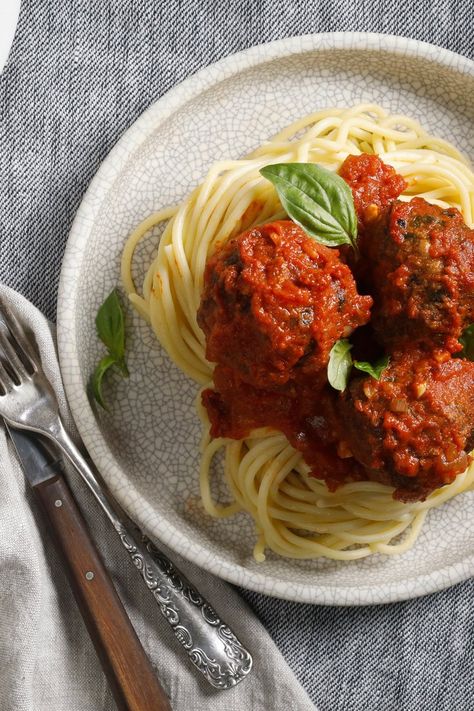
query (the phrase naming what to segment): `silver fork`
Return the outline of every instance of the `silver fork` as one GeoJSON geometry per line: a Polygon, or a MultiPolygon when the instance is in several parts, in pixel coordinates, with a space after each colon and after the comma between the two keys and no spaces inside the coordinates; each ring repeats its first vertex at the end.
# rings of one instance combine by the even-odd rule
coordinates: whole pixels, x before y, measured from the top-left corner
{"type": "Polygon", "coordinates": [[[60,418],[57,398],[43,371],[40,358],[19,321],[7,304],[0,302],[0,415],[12,426],[41,434],[56,443],[81,476],[111,522],[122,543],[156,601],[162,614],[171,626],[177,638],[186,651],[190,660],[213,687],[220,689],[232,688],[251,671],[252,658],[231,630],[219,617],[213,608],[198,591],[164,554],[158,550],[123,511],[82,455],[67,432],[60,418]]]}

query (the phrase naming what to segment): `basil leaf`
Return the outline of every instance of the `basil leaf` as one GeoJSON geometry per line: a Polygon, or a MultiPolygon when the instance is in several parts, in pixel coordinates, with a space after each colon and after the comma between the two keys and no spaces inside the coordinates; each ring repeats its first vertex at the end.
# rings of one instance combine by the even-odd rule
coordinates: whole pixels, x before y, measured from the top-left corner
{"type": "Polygon", "coordinates": [[[459,341],[463,347],[462,351],[455,354],[458,357],[462,357],[466,358],[471,361],[474,361],[474,324],[471,324],[463,330],[462,334],[459,339],[459,341]]]}
{"type": "Polygon", "coordinates": [[[352,345],[348,339],[339,339],[334,345],[330,352],[327,372],[329,384],[337,390],[342,391],[346,388],[352,366],[352,358],[350,352],[352,345]]]}
{"type": "Polygon", "coordinates": [[[353,361],[354,367],[359,370],[367,373],[377,380],[379,380],[384,369],[388,366],[390,359],[388,355],[380,358],[375,361],[373,365],[371,363],[363,361],[353,361]]]}
{"type": "Polygon", "coordinates": [[[95,320],[98,336],[110,352],[102,358],[91,377],[90,386],[92,394],[101,407],[107,410],[102,391],[102,385],[105,374],[113,365],[117,366],[123,376],[128,378],[129,372],[125,360],[125,336],[124,315],[117,290],[115,288],[109,295],[99,309],[95,320]]]}
{"type": "Polygon", "coordinates": [[[337,174],[313,163],[283,163],[267,165],[261,169],[260,173],[274,184],[283,207],[291,219],[298,224],[312,237],[320,243],[329,246],[350,244],[356,249],[357,227],[357,219],[351,190],[345,181],[337,174]]]}
{"type": "Polygon", "coordinates": [[[103,379],[105,374],[116,362],[115,357],[111,355],[104,356],[97,366],[92,376],[90,385],[93,396],[100,406],[107,410],[107,408],[103,397],[102,388],[103,379]]]}
{"type": "Polygon", "coordinates": [[[95,321],[98,335],[116,361],[120,361],[124,358],[125,348],[125,337],[124,318],[122,308],[117,290],[113,289],[102,305],[99,309],[95,321]]]}
{"type": "Polygon", "coordinates": [[[367,373],[378,381],[384,369],[388,366],[390,359],[388,355],[380,357],[372,364],[365,361],[359,361],[353,360],[350,351],[353,346],[348,339],[338,339],[330,351],[327,374],[330,385],[334,388],[340,391],[345,390],[348,382],[352,366],[359,370],[367,373]]]}

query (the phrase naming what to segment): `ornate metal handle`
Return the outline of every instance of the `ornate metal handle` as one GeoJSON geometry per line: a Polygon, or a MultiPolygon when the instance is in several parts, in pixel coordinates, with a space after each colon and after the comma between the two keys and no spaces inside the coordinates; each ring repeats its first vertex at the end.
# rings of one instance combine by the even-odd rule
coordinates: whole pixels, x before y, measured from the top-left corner
{"type": "Polygon", "coordinates": [[[62,423],[58,423],[59,427],[53,434],[55,440],[81,475],[113,525],[131,558],[157,602],[161,612],[171,626],[178,640],[184,647],[190,660],[212,686],[218,689],[229,689],[241,681],[251,670],[252,658],[229,627],[219,618],[215,610],[187,579],[162,552],[158,551],[152,543],[122,511],[98,476],[92,469],[63,428],[62,423]]]}
{"type": "Polygon", "coordinates": [[[125,547],[148,587],[152,592],[161,612],[172,628],[177,638],[185,649],[191,661],[213,687],[220,689],[232,688],[250,672],[252,665],[252,657],[242,645],[230,628],[220,620],[215,610],[168,558],[154,546],[152,542],[135,527],[135,535],[118,520],[114,525],[125,547]]]}

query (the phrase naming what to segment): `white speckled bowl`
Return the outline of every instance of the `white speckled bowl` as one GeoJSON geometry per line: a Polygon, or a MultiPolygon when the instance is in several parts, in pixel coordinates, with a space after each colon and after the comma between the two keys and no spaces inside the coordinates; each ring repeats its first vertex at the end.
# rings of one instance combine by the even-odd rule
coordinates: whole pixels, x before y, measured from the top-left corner
{"type": "Polygon", "coordinates": [[[474,570],[474,494],[465,494],[432,513],[414,549],[401,557],[378,557],[343,563],[323,561],[297,562],[270,555],[262,565],[252,560],[253,529],[245,513],[224,521],[211,520],[192,504],[198,499],[198,444],[200,431],[193,405],[196,387],[171,364],[146,326],[130,308],[128,312],[128,359],[131,375],[129,381],[113,380],[108,396],[114,407],[110,414],[96,414],[86,396],[86,382],[102,351],[95,334],[94,320],[99,304],[118,281],[120,255],[125,238],[134,225],[151,212],[185,197],[214,160],[243,155],[294,119],[316,109],[333,105],[348,106],[363,102],[378,102],[392,112],[412,115],[434,134],[452,141],[468,155],[474,156],[474,62],[428,44],[385,35],[343,33],[298,37],[259,46],[227,58],[189,78],[159,100],[126,132],[101,166],[87,192],[74,222],[64,259],[59,293],[58,330],[62,373],[72,411],[85,444],[116,497],[147,532],[211,572],[244,587],[293,600],[340,605],[389,602],[439,590],[471,575],[474,570]]]}

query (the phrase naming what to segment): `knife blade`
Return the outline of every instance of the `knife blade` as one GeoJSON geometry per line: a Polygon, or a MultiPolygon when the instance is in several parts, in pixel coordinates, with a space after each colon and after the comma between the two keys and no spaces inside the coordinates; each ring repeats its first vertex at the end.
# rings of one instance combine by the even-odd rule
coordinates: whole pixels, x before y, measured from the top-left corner
{"type": "Polygon", "coordinates": [[[23,430],[18,430],[10,426],[5,422],[6,429],[13,443],[14,447],[19,459],[24,473],[30,485],[33,487],[44,483],[58,475],[62,475],[63,471],[63,466],[61,457],[55,456],[45,442],[41,441],[39,436],[36,436],[23,430]]]}
{"type": "Polygon", "coordinates": [[[91,537],[85,522],[64,476],[62,459],[38,435],[11,427],[5,423],[6,430],[10,436],[26,477],[37,497],[47,518],[48,530],[62,559],[64,570],[114,696],[119,711],[171,711],[169,701],[141,644],[91,537]]]}

